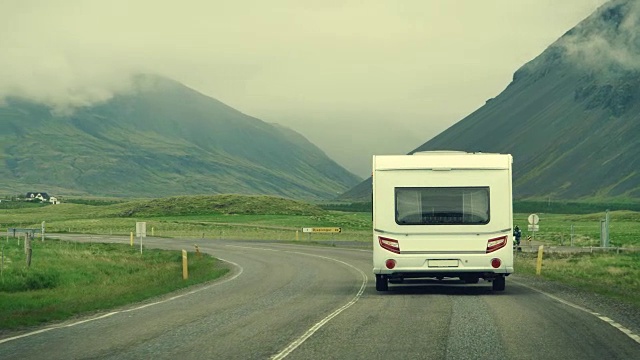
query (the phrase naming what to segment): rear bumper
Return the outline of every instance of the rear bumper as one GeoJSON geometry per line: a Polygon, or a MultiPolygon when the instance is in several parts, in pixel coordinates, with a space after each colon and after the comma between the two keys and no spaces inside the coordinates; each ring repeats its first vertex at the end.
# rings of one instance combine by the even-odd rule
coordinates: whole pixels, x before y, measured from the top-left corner
{"type": "Polygon", "coordinates": [[[445,271],[435,271],[431,270],[427,271],[410,271],[404,270],[400,271],[392,270],[378,270],[374,269],[374,274],[379,275],[384,275],[391,279],[396,278],[473,278],[473,277],[486,279],[490,279],[501,276],[507,276],[511,274],[513,270],[506,269],[502,271],[501,269],[491,269],[497,271],[453,271],[449,270],[445,271]]]}
{"type": "Polygon", "coordinates": [[[388,277],[421,278],[456,277],[469,277],[492,278],[498,276],[506,276],[514,272],[513,261],[511,254],[501,251],[491,254],[439,255],[435,256],[426,254],[420,255],[405,255],[382,252],[374,255],[374,274],[388,275],[388,277]],[[387,268],[385,264],[388,259],[395,259],[395,267],[392,269],[387,268]],[[501,259],[501,266],[497,268],[492,267],[491,262],[495,258],[501,259]],[[447,266],[439,266],[444,260],[447,266]]]}

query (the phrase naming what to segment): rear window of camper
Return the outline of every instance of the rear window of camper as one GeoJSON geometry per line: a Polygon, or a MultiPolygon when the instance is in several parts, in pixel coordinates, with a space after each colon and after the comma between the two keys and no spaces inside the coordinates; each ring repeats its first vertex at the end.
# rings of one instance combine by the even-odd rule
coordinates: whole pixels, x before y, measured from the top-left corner
{"type": "Polygon", "coordinates": [[[486,224],[490,221],[489,187],[395,187],[396,223],[400,225],[471,225],[486,224]]]}

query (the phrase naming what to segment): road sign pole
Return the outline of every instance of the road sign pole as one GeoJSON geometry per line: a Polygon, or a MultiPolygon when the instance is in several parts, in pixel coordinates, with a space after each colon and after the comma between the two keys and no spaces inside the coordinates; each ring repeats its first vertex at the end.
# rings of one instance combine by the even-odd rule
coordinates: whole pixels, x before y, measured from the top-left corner
{"type": "Polygon", "coordinates": [[[143,249],[142,246],[143,246],[142,242],[142,238],[145,237],[146,237],[146,222],[136,222],[136,231],[137,235],[140,239],[140,253],[142,254],[143,249]]]}
{"type": "Polygon", "coordinates": [[[533,233],[533,239],[535,242],[535,234],[538,229],[539,216],[536,214],[530,214],[528,217],[528,221],[529,225],[528,228],[530,228],[533,233]]]}

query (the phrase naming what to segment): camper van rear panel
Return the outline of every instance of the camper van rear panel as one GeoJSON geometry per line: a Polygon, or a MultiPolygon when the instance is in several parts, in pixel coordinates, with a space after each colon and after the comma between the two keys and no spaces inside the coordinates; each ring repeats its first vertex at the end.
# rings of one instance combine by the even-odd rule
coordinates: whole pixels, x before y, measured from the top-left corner
{"type": "Polygon", "coordinates": [[[373,156],[373,262],[375,274],[383,274],[389,278],[424,277],[478,277],[490,279],[496,274],[507,275],[513,271],[512,232],[511,156],[507,154],[429,153],[423,155],[373,156]],[[394,260],[390,267],[389,260],[394,260]]]}

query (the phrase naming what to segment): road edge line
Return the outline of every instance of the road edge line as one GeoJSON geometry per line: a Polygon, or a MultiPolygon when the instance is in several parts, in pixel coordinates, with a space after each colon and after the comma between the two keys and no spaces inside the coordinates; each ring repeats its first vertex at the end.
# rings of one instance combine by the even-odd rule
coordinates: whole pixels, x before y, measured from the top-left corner
{"type": "Polygon", "coordinates": [[[542,294],[563,304],[584,312],[596,317],[602,321],[607,323],[613,327],[620,331],[639,344],[640,344],[640,336],[634,333],[629,329],[610,318],[601,314],[576,304],[572,303],[568,301],[546,292],[535,288],[517,281],[510,280],[511,282],[527,288],[542,294]]]}

